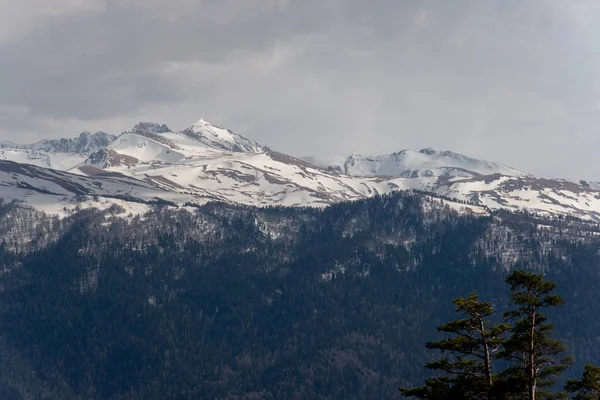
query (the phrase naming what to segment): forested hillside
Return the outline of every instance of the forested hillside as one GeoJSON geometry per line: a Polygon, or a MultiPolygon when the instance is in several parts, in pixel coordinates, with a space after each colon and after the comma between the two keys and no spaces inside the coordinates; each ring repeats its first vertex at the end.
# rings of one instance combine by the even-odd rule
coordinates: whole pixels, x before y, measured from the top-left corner
{"type": "Polygon", "coordinates": [[[584,363],[600,361],[600,322],[596,316],[600,306],[600,242],[597,225],[574,220],[544,220],[528,215],[500,212],[487,216],[473,216],[466,210],[458,212],[443,199],[407,192],[355,202],[333,205],[323,210],[279,208],[264,209],[216,204],[178,210],[159,207],[144,217],[115,218],[119,210],[83,210],[60,221],[15,203],[0,206],[0,398],[17,399],[398,399],[398,386],[414,386],[426,377],[422,367],[432,355],[423,346],[426,341],[440,338],[433,327],[451,319],[454,311],[450,300],[473,291],[501,309],[508,295],[503,280],[515,268],[545,272],[557,285],[567,304],[553,313],[557,337],[564,341],[577,362],[568,374],[580,374],[584,363]]]}

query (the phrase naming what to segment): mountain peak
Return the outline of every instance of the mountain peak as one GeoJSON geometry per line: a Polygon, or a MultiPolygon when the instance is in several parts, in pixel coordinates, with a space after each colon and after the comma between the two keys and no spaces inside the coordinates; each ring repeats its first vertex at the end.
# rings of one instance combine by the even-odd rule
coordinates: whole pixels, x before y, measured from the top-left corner
{"type": "Polygon", "coordinates": [[[221,128],[218,126],[210,122],[206,119],[205,118],[201,118],[189,127],[188,130],[191,130],[196,132],[200,132],[205,131],[208,129],[214,129],[214,128],[225,131],[231,133],[233,133],[231,131],[221,128]]]}
{"type": "Polygon", "coordinates": [[[201,118],[201,119],[197,121],[194,125],[212,125],[211,123],[204,118],[201,118]]]}
{"type": "Polygon", "coordinates": [[[112,135],[101,131],[92,134],[92,133],[86,131],[83,132],[77,137],[73,139],[69,138],[68,139],[64,138],[57,140],[43,140],[35,144],[26,146],[26,148],[57,153],[72,153],[84,155],[88,155],[106,146],[116,138],[112,135]]]}
{"type": "Polygon", "coordinates": [[[221,128],[213,124],[202,118],[187,129],[183,131],[187,135],[211,147],[232,152],[244,152],[257,153],[265,150],[262,146],[255,142],[229,130],[221,128]]]}
{"type": "Polygon", "coordinates": [[[418,151],[410,150],[404,150],[390,154],[369,156],[354,154],[345,158],[338,157],[324,160],[310,159],[318,166],[332,170],[338,170],[352,176],[392,176],[408,178],[414,178],[440,176],[468,178],[477,176],[498,174],[518,177],[527,176],[527,174],[502,164],[473,158],[449,151],[428,147],[418,151]]]}
{"type": "Polygon", "coordinates": [[[166,133],[171,131],[166,124],[160,124],[152,122],[140,122],[135,125],[132,131],[137,132],[144,133],[142,132],[151,133],[166,133]]]}
{"type": "Polygon", "coordinates": [[[433,148],[429,147],[430,148],[424,148],[419,151],[419,153],[429,155],[433,155],[438,153],[439,151],[433,148]]]}
{"type": "Polygon", "coordinates": [[[420,150],[419,149],[419,153],[430,156],[437,155],[445,157],[467,157],[460,154],[453,152],[454,151],[435,149],[437,148],[427,147],[429,148],[424,148],[420,150]]]}

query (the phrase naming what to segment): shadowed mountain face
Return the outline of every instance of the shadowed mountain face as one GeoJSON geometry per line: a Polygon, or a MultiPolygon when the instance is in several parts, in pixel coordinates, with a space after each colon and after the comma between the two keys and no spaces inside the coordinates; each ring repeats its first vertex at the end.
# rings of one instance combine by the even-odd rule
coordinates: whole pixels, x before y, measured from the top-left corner
{"type": "Polygon", "coordinates": [[[134,126],[133,131],[134,132],[140,132],[161,133],[165,133],[170,132],[170,130],[166,124],[160,124],[152,122],[140,122],[134,126]]]}

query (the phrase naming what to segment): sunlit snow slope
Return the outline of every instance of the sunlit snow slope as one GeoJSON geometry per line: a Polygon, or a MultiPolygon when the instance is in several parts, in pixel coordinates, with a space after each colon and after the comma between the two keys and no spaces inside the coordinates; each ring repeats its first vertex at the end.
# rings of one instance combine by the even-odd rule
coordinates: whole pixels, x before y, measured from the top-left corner
{"type": "Polygon", "coordinates": [[[155,203],[176,205],[201,204],[213,200],[257,206],[281,205],[288,206],[324,206],[337,202],[358,199],[399,190],[416,189],[448,197],[482,210],[502,208],[552,215],[569,215],[600,221],[600,184],[538,178],[499,163],[479,160],[448,151],[425,149],[418,151],[406,150],[387,155],[338,157],[323,159],[307,158],[303,160],[277,152],[240,135],[212,124],[203,119],[180,132],[174,132],[164,125],[144,121],[116,138],[106,134],[82,134],[78,139],[51,141],[26,146],[9,143],[0,144],[0,157],[20,163],[0,163],[0,197],[7,199],[24,199],[41,209],[47,203],[53,204],[49,209],[58,209],[63,202],[70,207],[86,197],[83,206],[108,206],[114,202],[139,205],[131,208],[132,212],[140,211],[140,204],[150,206],[155,203]],[[32,166],[22,169],[24,164],[35,164],[37,169],[31,171],[32,166]]]}
{"type": "Polygon", "coordinates": [[[499,163],[475,159],[449,151],[443,151],[427,148],[419,151],[405,150],[393,154],[372,156],[354,155],[347,157],[338,157],[322,158],[308,157],[304,159],[332,172],[357,177],[378,177],[383,178],[403,189],[409,188],[427,191],[493,209],[503,208],[518,211],[525,211],[549,215],[570,215],[587,219],[600,219],[600,186],[596,183],[579,182],[557,179],[547,179],[539,178],[499,163]]]}
{"type": "Polygon", "coordinates": [[[92,176],[100,171],[113,171],[150,182],[166,190],[182,193],[209,199],[261,206],[272,205],[301,206],[325,205],[340,201],[357,199],[381,192],[388,192],[392,189],[379,178],[354,178],[329,173],[301,160],[271,150],[239,135],[211,124],[203,119],[189,128],[179,132],[168,132],[158,133],[136,130],[125,132],[106,148],[90,156],[87,160],[72,171],[92,176]]]}
{"type": "Polygon", "coordinates": [[[334,157],[322,159],[310,157],[304,159],[325,169],[353,176],[397,176],[414,178],[419,177],[445,176],[464,177],[474,177],[482,175],[499,174],[511,176],[527,176],[527,174],[499,163],[479,160],[449,151],[443,151],[427,148],[419,151],[405,150],[390,154],[373,156],[353,155],[346,157],[334,157]]]}

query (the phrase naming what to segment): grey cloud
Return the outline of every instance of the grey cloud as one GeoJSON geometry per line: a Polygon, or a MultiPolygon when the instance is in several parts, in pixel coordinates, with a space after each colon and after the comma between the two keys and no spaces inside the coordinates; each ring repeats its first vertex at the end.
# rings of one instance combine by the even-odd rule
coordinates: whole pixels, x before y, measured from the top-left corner
{"type": "Polygon", "coordinates": [[[0,138],[5,139],[74,135],[79,131],[100,129],[117,132],[131,127],[137,120],[150,119],[180,129],[203,117],[276,148],[296,155],[370,153],[433,146],[500,161],[537,174],[600,179],[593,151],[597,136],[600,95],[600,55],[595,51],[600,30],[593,22],[600,12],[596,1],[542,0],[513,1],[439,0],[170,0],[63,0],[62,12],[51,13],[40,0],[30,0],[31,8],[40,7],[44,12],[28,14],[23,10],[13,11],[6,41],[0,41],[0,111],[0,138]]]}

